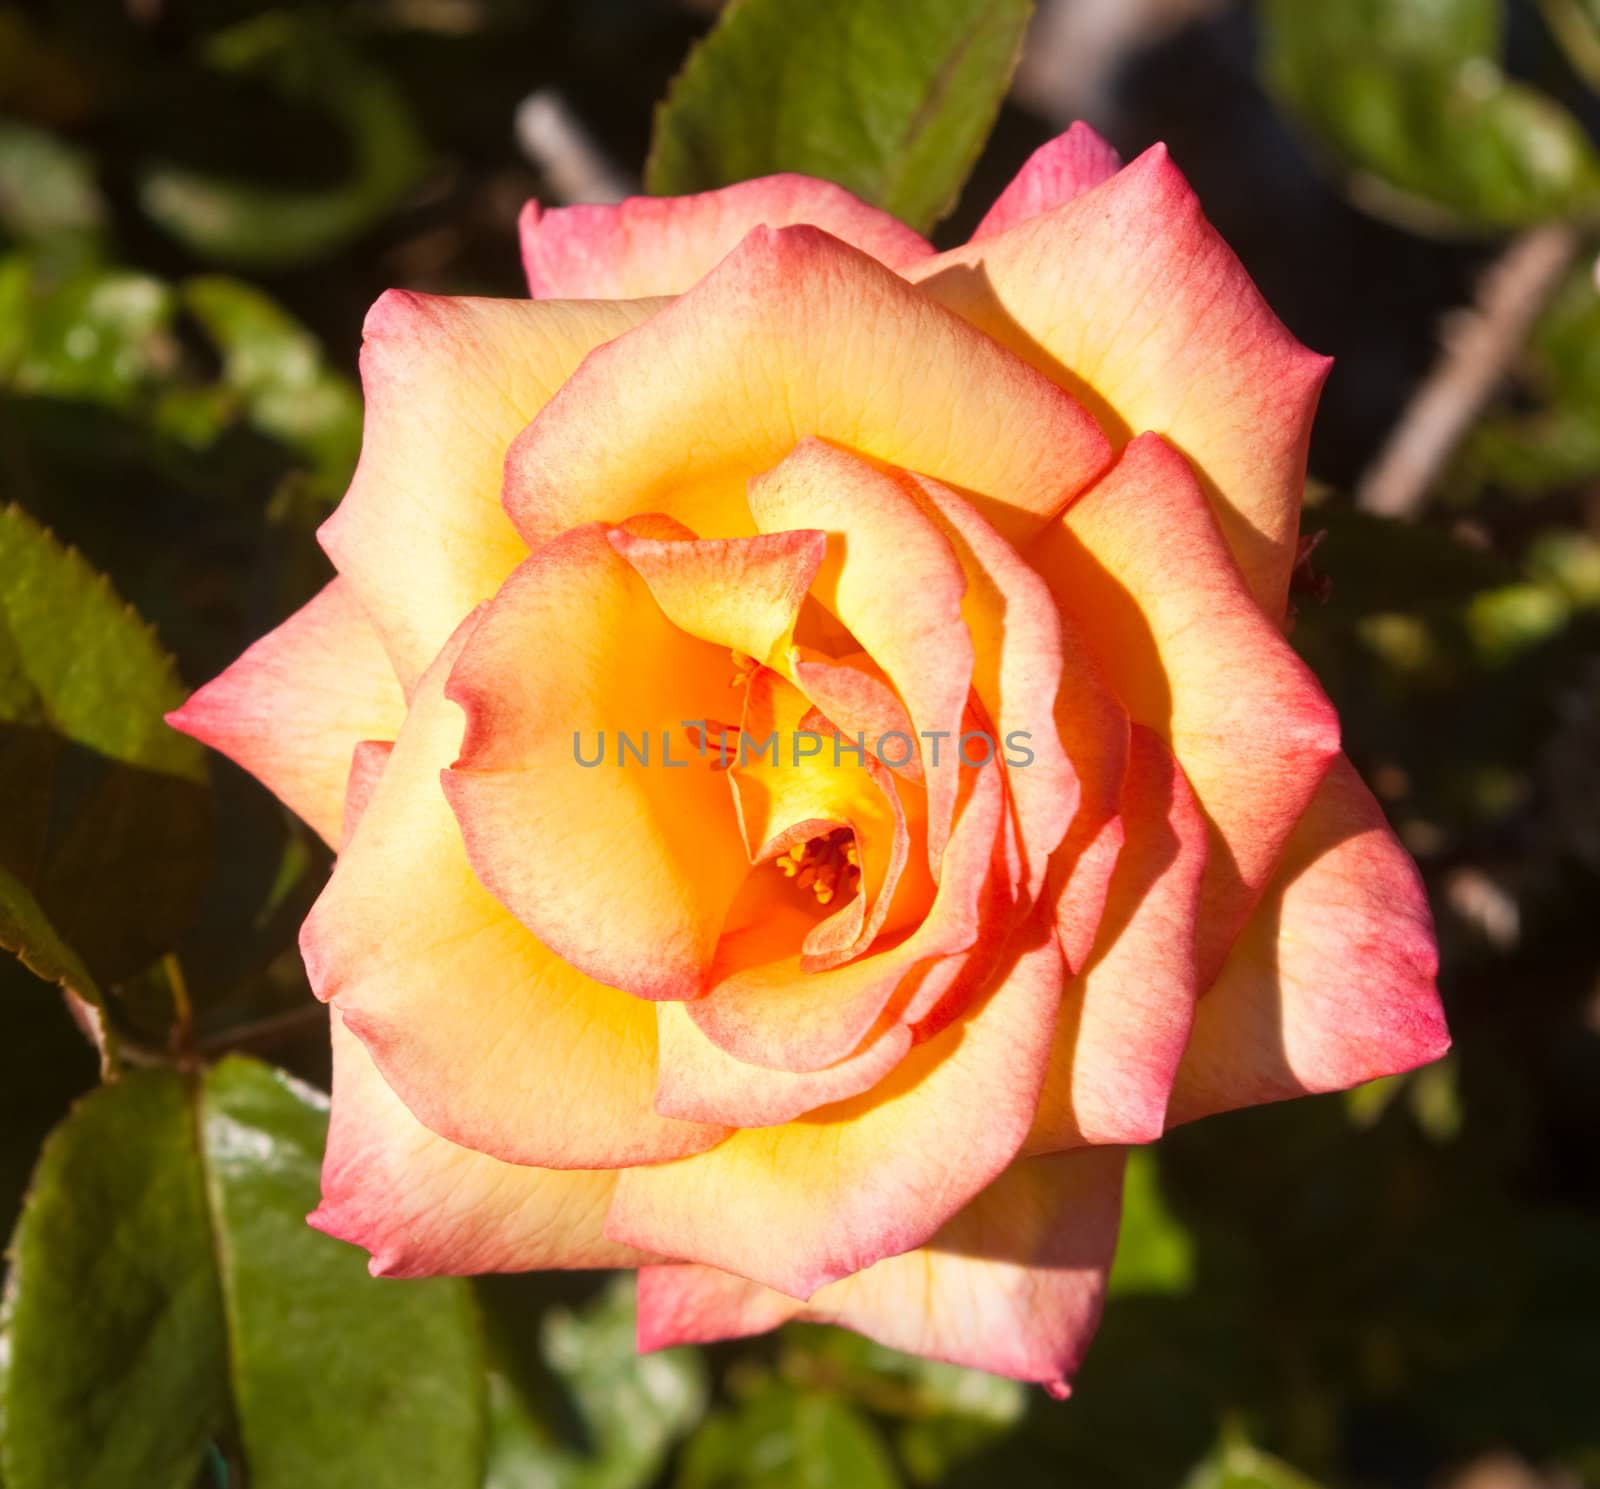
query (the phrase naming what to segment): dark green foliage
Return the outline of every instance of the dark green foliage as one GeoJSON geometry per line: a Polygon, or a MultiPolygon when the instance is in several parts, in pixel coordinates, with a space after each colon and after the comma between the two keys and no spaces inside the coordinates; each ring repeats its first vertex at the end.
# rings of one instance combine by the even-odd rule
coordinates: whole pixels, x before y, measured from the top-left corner
{"type": "Polygon", "coordinates": [[[197,1078],[174,1071],[137,1070],[91,1094],[48,1142],[13,1244],[0,1375],[5,1476],[10,1489],[189,1485],[211,1441],[231,1441],[258,1489],[416,1481],[443,1489],[475,1489],[482,1477],[484,1381],[476,1317],[465,1284],[445,1280],[401,1286],[368,1278],[359,1252],[309,1229],[326,1120],[321,1099],[257,1062],[234,1056],[197,1078]],[[403,1375],[392,1368],[398,1355],[412,1362],[403,1375]]]}
{"type": "Polygon", "coordinates": [[[1595,218],[1600,212],[1600,159],[1578,120],[1554,98],[1503,73],[1501,0],[1351,0],[1337,5],[1306,4],[1299,0],[1266,0],[1266,76],[1292,110],[1355,172],[1383,193],[1366,198],[1376,206],[1392,196],[1391,209],[1412,219],[1475,227],[1516,227],[1558,217],[1595,218]]]}
{"type": "Polygon", "coordinates": [[[122,1489],[137,1482],[158,1489],[186,1489],[207,1444],[228,1425],[227,1344],[188,1083],[174,1072],[139,1071],[90,1095],[46,1144],[26,1209],[11,1247],[0,1394],[6,1425],[0,1459],[9,1489],[44,1489],[69,1483],[87,1489],[122,1489]]]}
{"type": "Polygon", "coordinates": [[[950,210],[988,132],[1018,56],[1032,0],[815,0],[801,7],[780,0],[737,0],[692,56],[658,112],[646,184],[657,195],[685,194],[788,170],[834,181],[924,232],[950,210]]]}
{"type": "Polygon", "coordinates": [[[15,507],[0,509],[0,791],[10,806],[0,826],[0,942],[24,955],[43,975],[95,1000],[94,980],[129,978],[172,943],[192,910],[207,843],[206,763],[200,747],[166,727],[161,716],[183,698],[171,664],[145,626],[90,567],[15,507]]]}

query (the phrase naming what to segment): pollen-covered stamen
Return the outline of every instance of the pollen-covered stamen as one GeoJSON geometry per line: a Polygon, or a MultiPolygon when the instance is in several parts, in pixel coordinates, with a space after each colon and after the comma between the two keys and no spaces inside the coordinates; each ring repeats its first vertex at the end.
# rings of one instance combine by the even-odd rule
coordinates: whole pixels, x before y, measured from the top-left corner
{"type": "Polygon", "coordinates": [[[819,904],[825,906],[841,895],[847,899],[857,891],[860,881],[859,854],[851,828],[837,828],[826,834],[794,845],[776,859],[776,863],[781,873],[795,881],[799,888],[810,889],[819,904]]]}
{"type": "Polygon", "coordinates": [[[730,659],[734,670],[728,686],[736,688],[748,683],[759,665],[755,659],[737,649],[730,649],[730,659]]]}
{"type": "Polygon", "coordinates": [[[686,725],[685,731],[691,743],[700,755],[710,757],[710,766],[713,771],[725,771],[739,759],[741,733],[740,727],[706,719],[700,723],[686,725]]]}

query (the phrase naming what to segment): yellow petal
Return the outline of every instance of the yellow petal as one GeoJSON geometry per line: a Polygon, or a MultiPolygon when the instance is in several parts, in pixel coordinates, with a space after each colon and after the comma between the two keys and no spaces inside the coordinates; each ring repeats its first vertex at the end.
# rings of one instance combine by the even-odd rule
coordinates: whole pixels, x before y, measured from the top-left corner
{"type": "Polygon", "coordinates": [[[422,1123],[447,1140],[511,1162],[551,1168],[611,1168],[699,1149],[718,1139],[718,1130],[662,1119],[653,1109],[657,1042],[654,1009],[631,995],[589,980],[542,945],[496,901],[474,876],[439,778],[462,740],[463,717],[442,692],[460,637],[424,676],[393,752],[349,843],[303,929],[301,945],[316,994],[335,1002],[347,1025],[365,1044],[386,1081],[422,1123]]]}
{"type": "Polygon", "coordinates": [[[500,504],[507,448],[591,350],[647,319],[660,302],[574,303],[447,298],[391,291],[377,302],[367,317],[361,365],[366,407],[362,455],[351,488],[318,537],[375,622],[408,693],[464,616],[493,593],[527,552],[500,504]]]}
{"type": "Polygon", "coordinates": [[[1110,449],[1093,419],[1065,392],[874,260],[814,228],[756,229],[698,285],[646,324],[588,359],[514,447],[506,469],[506,509],[531,547],[586,521],[621,523],[634,513],[663,512],[705,537],[740,536],[753,531],[744,497],[746,480],[776,464],[800,440],[813,434],[959,487],[1014,542],[1032,532],[1104,468],[1110,449]]]}
{"type": "Polygon", "coordinates": [[[1061,992],[1063,967],[1053,936],[1045,932],[1017,950],[964,1018],[918,1046],[874,1090],[785,1125],[739,1131],[714,1150],[679,1161],[627,1171],[619,1182],[606,1234],[628,1244],[733,1271],[800,1299],[883,1258],[920,1246],[1011,1162],[1033,1116],[1061,992]]]}
{"type": "Polygon", "coordinates": [[[641,576],[612,548],[603,529],[592,526],[569,532],[526,561],[489,606],[463,649],[447,690],[469,718],[461,755],[444,780],[477,876],[547,947],[597,980],[647,998],[690,998],[702,991],[730,903],[749,870],[726,779],[691,744],[689,728],[727,709],[729,660],[726,649],[691,637],[665,618],[641,576]]]}
{"type": "Polygon", "coordinates": [[[412,1277],[542,1269],[636,1266],[649,1256],[606,1239],[602,1228],[617,1176],[610,1170],[557,1171],[513,1165],[446,1141],[420,1123],[385,1083],[367,1051],[333,1011],[333,1106],[322,1176],[322,1202],[308,1220],[317,1228],[369,1251],[374,1276],[412,1277]]]}

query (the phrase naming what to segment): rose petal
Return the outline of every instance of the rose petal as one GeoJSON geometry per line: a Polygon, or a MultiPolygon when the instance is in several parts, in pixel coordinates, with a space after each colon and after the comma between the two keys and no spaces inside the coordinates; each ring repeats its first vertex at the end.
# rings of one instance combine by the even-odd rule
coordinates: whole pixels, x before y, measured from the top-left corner
{"type": "Polygon", "coordinates": [[[1057,207],[1063,206],[1116,174],[1124,164],[1116,151],[1086,123],[1074,122],[1068,130],[1036,149],[986,214],[969,240],[974,243],[992,238],[1057,207]]]}
{"type": "Polygon", "coordinates": [[[860,735],[870,756],[905,778],[920,785],[924,779],[911,718],[880,667],[864,651],[834,658],[797,647],[788,658],[787,673],[838,732],[853,741],[860,735]]]}
{"type": "Polygon", "coordinates": [[[639,1268],[636,1323],[636,1349],[641,1353],[682,1345],[708,1344],[765,1333],[802,1316],[806,1306],[803,1301],[737,1275],[702,1264],[681,1263],[639,1268]]]}
{"type": "Polygon", "coordinates": [[[1007,783],[1026,861],[1024,879],[1029,897],[1038,894],[1051,854],[1060,844],[1076,812],[1080,795],[1078,775],[1064,748],[1054,718],[1066,660],[1060,619],[1051,589],[1006,540],[958,494],[936,482],[913,476],[922,504],[951,547],[966,579],[960,611],[971,638],[975,660],[971,684],[987,715],[990,748],[1008,762],[1007,783]]]}
{"type": "Polygon", "coordinates": [[[332,1012],[333,1105],[322,1175],[322,1201],[308,1220],[315,1228],[370,1251],[372,1275],[398,1278],[557,1268],[637,1266],[647,1255],[605,1239],[602,1228],[617,1176],[609,1170],[557,1171],[516,1166],[450,1143],[422,1125],[384,1082],[367,1050],[332,1012]]]}
{"type": "Polygon", "coordinates": [[[934,252],[926,240],[903,224],[832,183],[793,173],[744,181],[722,189],[674,198],[633,197],[615,205],[580,205],[548,210],[530,201],[520,220],[523,259],[533,298],[620,299],[684,293],[711,271],[754,228],[811,224],[898,270],[905,270],[934,252]]]}
{"type": "Polygon", "coordinates": [[[806,1303],[735,1275],[693,1263],[643,1267],[639,1275],[638,1346],[643,1351],[681,1343],[702,1343],[763,1332],[795,1317],[842,1325],[904,1352],[1045,1385],[1063,1397],[1098,1324],[1118,1230],[1124,1157],[1122,1149],[1102,1148],[1017,1162],[966,1206],[925,1246],[878,1262],[864,1271],[822,1288],[806,1303]]]}
{"type": "Polygon", "coordinates": [[[1282,616],[1295,557],[1311,420],[1330,362],[1306,350],[1278,321],[1234,255],[1204,217],[1192,191],[1159,144],[1096,189],[1006,232],[926,261],[910,274],[926,294],[949,306],[1083,400],[1119,446],[1143,430],[1161,433],[1193,461],[1256,600],[1275,621],[1282,616]]]}
{"type": "Polygon", "coordinates": [[[689,1015],[687,1004],[658,1004],[659,1070],[655,1101],[657,1112],[679,1119],[731,1127],[754,1128],[789,1122],[812,1110],[859,1095],[877,1085],[912,1048],[912,1032],[903,1025],[890,1025],[840,1062],[817,1071],[793,1072],[748,1064],[731,1056],[704,1034],[689,1015]]]}
{"type": "Polygon", "coordinates": [[[739,1273],[800,1299],[887,1256],[921,1245],[1007,1166],[1027,1132],[1040,1087],[1062,986],[1063,966],[1053,938],[1038,927],[1030,945],[1018,952],[964,1019],[914,1049],[877,1089],[810,1115],[802,1122],[737,1132],[710,1152],[663,1165],[628,1170],[619,1182],[606,1230],[613,1240],[739,1273]]]}
{"type": "Polygon", "coordinates": [[[754,531],[744,496],[747,479],[769,469],[803,438],[817,434],[868,455],[934,476],[971,494],[986,517],[1015,542],[1031,533],[1105,468],[1110,450],[1095,421],[1065,392],[872,259],[815,228],[756,229],[703,281],[640,328],[589,358],[513,447],[506,468],[505,506],[531,548],[585,521],[620,523],[637,512],[663,512],[706,537],[742,536],[754,531]]]}
{"type": "Polygon", "coordinates": [[[1125,837],[1119,814],[1130,749],[1130,722],[1126,711],[1107,682],[1082,624],[1066,607],[1059,610],[1064,669],[1054,711],[1055,728],[1079,781],[1079,802],[1066,837],[1051,859],[1043,899],[1055,906],[1057,933],[1070,971],[1081,971],[1092,951],[1104,911],[1111,877],[1125,837]]]}
{"type": "Polygon", "coordinates": [[[645,537],[618,527],[607,535],[613,547],[644,579],[661,610],[679,628],[710,643],[742,653],[763,664],[787,652],[792,641],[796,618],[826,552],[826,535],[816,531],[777,532],[735,539],[698,539],[686,531],[674,540],[645,537]]]}
{"type": "Polygon", "coordinates": [[[762,532],[820,528],[827,533],[827,553],[812,585],[813,597],[844,625],[879,666],[904,701],[917,734],[927,798],[927,856],[936,879],[949,832],[962,764],[957,744],[974,668],[974,645],[962,609],[967,580],[954,548],[918,501],[916,485],[904,474],[880,470],[857,456],[816,439],[806,439],[776,468],[750,482],[749,506],[762,532]]]}
{"type": "Polygon", "coordinates": [[[726,650],[688,636],[664,617],[647,586],[596,525],[567,534],[525,561],[488,607],[455,667],[446,693],[466,711],[468,723],[460,758],[444,777],[476,875],[512,913],[555,953],[597,980],[648,998],[693,998],[703,989],[729,905],[749,869],[725,779],[691,747],[685,721],[713,718],[727,706],[731,664],[726,650]],[[649,750],[649,764],[622,754],[621,734],[649,750]],[[606,757],[589,769],[581,764],[604,740],[606,757]]]}
{"type": "Polygon", "coordinates": [[[657,1049],[655,1011],[635,997],[589,980],[543,946],[503,909],[473,875],[438,776],[459,745],[463,720],[442,689],[465,635],[460,634],[424,677],[385,772],[302,931],[301,946],[316,995],[335,1002],[349,1028],[366,1045],[386,1081],[422,1123],[451,1142],[515,1163],[551,1168],[613,1168],[693,1151],[718,1140],[719,1130],[667,1120],[653,1110],[657,1049]]]}
{"type": "Polygon", "coordinates": [[[364,740],[355,745],[346,788],[339,848],[341,852],[348,844],[361,818],[364,814],[393,750],[393,740],[364,740]]]}
{"type": "Polygon", "coordinates": [[[1414,864],[1386,824],[1381,809],[1347,760],[1341,758],[1326,777],[1290,841],[1278,871],[1218,978],[1201,1000],[1170,1102],[1169,1123],[1175,1124],[1214,1112],[1353,1086],[1428,1063],[1446,1053],[1450,1041],[1435,986],[1437,955],[1428,904],[1414,864]]]}
{"type": "Polygon", "coordinates": [[[1113,472],[1051,528],[1029,554],[1064,605],[1078,616],[1103,672],[1132,717],[1167,740],[1215,830],[1206,878],[1200,956],[1203,983],[1209,980],[1272,872],[1284,843],[1339,749],[1337,716],[1313,676],[1251,598],[1185,459],[1158,437],[1146,435],[1128,447],[1113,472]]]}
{"type": "Polygon", "coordinates": [[[167,717],[169,723],[226,755],[258,779],[333,846],[339,842],[352,753],[362,739],[394,737],[405,715],[405,700],[378,635],[347,580],[335,579],[305,606],[245,651],[232,665],[167,717]]]}
{"type": "Polygon", "coordinates": [[[528,552],[500,505],[504,461],[512,442],[590,351],[648,318],[655,303],[570,304],[439,297],[392,291],[378,301],[367,316],[361,362],[365,399],[365,428],[360,462],[348,493],[318,537],[375,622],[408,693],[466,613],[491,596],[528,552]]]}
{"type": "Polygon", "coordinates": [[[1135,727],[1121,810],[1127,838],[1110,883],[1109,902],[1093,959],[1068,988],[1037,1113],[1024,1152],[1047,1153],[1081,1145],[1153,1142],[1164,1130],[1168,1096],[1188,1036],[1199,989],[1195,953],[1201,879],[1207,851],[1207,827],[1194,796],[1165,746],[1150,730],[1135,727]]]}

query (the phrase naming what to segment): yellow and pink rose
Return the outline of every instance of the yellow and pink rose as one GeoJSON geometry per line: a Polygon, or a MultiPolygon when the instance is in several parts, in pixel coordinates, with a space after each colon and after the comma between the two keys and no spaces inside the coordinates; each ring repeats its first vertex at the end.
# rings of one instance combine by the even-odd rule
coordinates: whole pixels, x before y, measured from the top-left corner
{"type": "Polygon", "coordinates": [[[695,196],[524,214],[525,302],[386,294],[365,327],[366,438],[353,486],[320,534],[338,577],[173,717],[248,768],[340,851],[301,941],[314,990],[333,1007],[334,1106],[317,1226],[370,1250],[375,1273],[397,1276],[564,1267],[638,1267],[640,1345],[727,1338],[801,1316],[844,1324],[897,1347],[1066,1389],[1096,1324],[1116,1238],[1125,1149],[1207,1113],[1355,1084],[1436,1058],[1446,1047],[1429,914],[1416,872],[1341,750],[1335,711],[1282,635],[1313,410],[1327,367],[1279,324],[1159,146],[1127,166],[1081,126],[1038,151],[963,247],[946,253],[832,185],[788,175],[695,196]],[[634,755],[579,758],[626,734],[634,755]]]}

